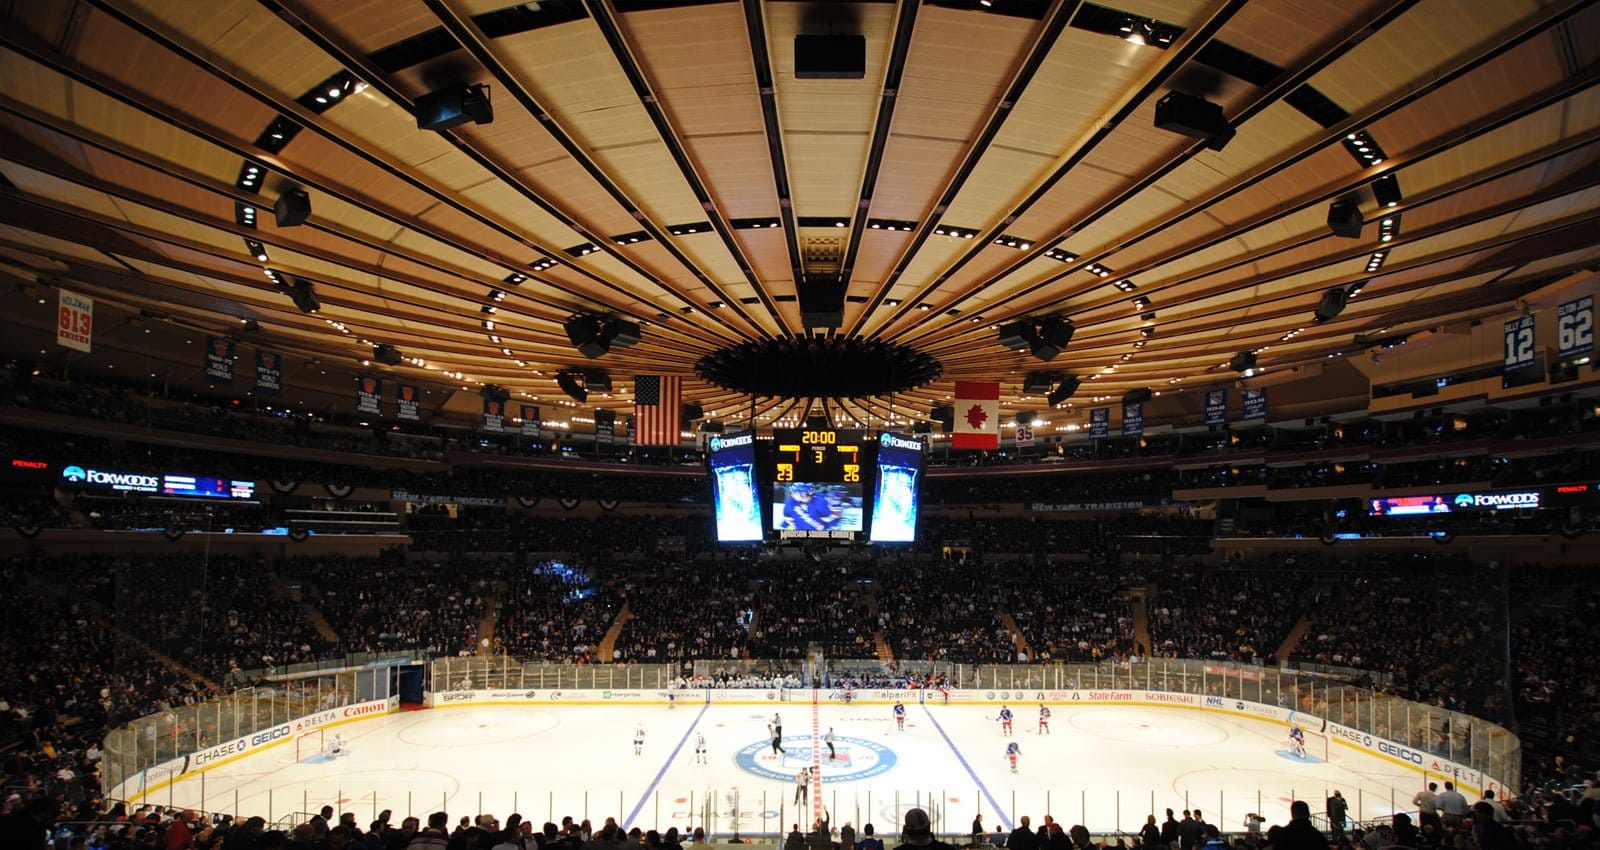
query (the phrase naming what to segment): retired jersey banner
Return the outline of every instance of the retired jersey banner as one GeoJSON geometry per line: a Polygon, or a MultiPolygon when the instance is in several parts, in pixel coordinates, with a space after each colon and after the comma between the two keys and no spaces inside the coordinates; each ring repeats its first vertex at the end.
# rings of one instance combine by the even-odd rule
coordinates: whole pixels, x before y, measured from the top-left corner
{"type": "Polygon", "coordinates": [[[1143,403],[1138,403],[1123,404],[1122,431],[1122,436],[1137,436],[1142,435],[1144,429],[1143,416],[1143,403]]]}
{"type": "Polygon", "coordinates": [[[397,418],[401,420],[412,421],[420,421],[420,393],[417,386],[401,384],[397,386],[397,401],[398,405],[397,418]]]}
{"type": "Polygon", "coordinates": [[[608,409],[596,409],[594,413],[595,433],[597,445],[610,445],[614,443],[615,429],[615,412],[608,409]]]}
{"type": "Polygon", "coordinates": [[[1533,365],[1535,361],[1535,347],[1536,319],[1534,315],[1529,314],[1506,321],[1504,327],[1504,367],[1509,370],[1533,365]]]}
{"type": "Polygon", "coordinates": [[[1267,400],[1265,388],[1250,388],[1243,391],[1243,410],[1242,419],[1264,419],[1267,414],[1267,400]]]}
{"type": "Polygon", "coordinates": [[[1109,438],[1109,407],[1094,408],[1089,411],[1089,428],[1091,438],[1109,438]]]}
{"type": "Polygon", "coordinates": [[[539,406],[521,405],[521,433],[525,436],[539,436],[541,427],[541,411],[539,406]]]}
{"type": "Polygon", "coordinates": [[[1208,390],[1205,398],[1204,425],[1219,425],[1226,424],[1227,418],[1227,399],[1228,393],[1226,389],[1208,390]]]}
{"type": "Polygon", "coordinates": [[[484,399],[482,410],[482,430],[493,433],[500,433],[504,432],[505,403],[497,400],[484,399]]]}
{"type": "Polygon", "coordinates": [[[213,385],[231,385],[233,381],[234,367],[236,353],[234,341],[223,338],[207,336],[204,360],[204,371],[206,379],[213,385]]]}
{"type": "Polygon", "coordinates": [[[1033,445],[1034,441],[1034,433],[1031,424],[1017,424],[1015,434],[1015,443],[1018,448],[1029,447],[1033,445]]]}
{"type": "Polygon", "coordinates": [[[281,383],[282,367],[281,355],[276,352],[258,350],[256,354],[255,377],[255,389],[260,394],[277,396],[281,395],[282,389],[281,383]]]}
{"type": "Polygon", "coordinates": [[[356,409],[358,413],[381,415],[381,379],[377,377],[368,375],[360,375],[357,382],[357,404],[356,409]]]}
{"type": "Polygon", "coordinates": [[[1557,308],[1558,359],[1565,359],[1588,353],[1593,350],[1593,296],[1589,295],[1562,304],[1557,308]]]}
{"type": "Polygon", "coordinates": [[[57,342],[60,346],[89,353],[92,347],[93,299],[63,289],[59,291],[58,328],[57,342]]]}

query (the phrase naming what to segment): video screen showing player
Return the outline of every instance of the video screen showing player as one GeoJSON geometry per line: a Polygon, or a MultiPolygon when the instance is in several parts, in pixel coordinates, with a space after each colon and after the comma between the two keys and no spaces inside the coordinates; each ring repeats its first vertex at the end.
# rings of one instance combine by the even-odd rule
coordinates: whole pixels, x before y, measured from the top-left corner
{"type": "Polygon", "coordinates": [[[859,532],[863,530],[863,498],[860,485],[820,484],[808,482],[774,484],[773,529],[780,531],[844,531],[859,532]]]}
{"type": "Polygon", "coordinates": [[[716,533],[718,542],[750,542],[763,540],[764,533],[756,479],[753,443],[749,440],[741,440],[734,446],[723,448],[719,439],[713,442],[710,460],[716,533]]]}
{"type": "Polygon", "coordinates": [[[911,542],[915,541],[919,499],[918,488],[922,458],[921,441],[886,433],[880,436],[877,463],[878,475],[869,538],[873,542],[911,542]]]}

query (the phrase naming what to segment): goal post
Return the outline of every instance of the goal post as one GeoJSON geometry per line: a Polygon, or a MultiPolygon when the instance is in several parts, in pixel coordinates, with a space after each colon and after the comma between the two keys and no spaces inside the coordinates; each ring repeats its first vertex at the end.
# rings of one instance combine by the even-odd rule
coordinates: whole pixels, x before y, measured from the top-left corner
{"type": "Polygon", "coordinates": [[[297,735],[294,741],[295,752],[294,757],[296,762],[302,762],[312,756],[319,755],[324,751],[325,741],[325,729],[318,727],[297,735]]]}

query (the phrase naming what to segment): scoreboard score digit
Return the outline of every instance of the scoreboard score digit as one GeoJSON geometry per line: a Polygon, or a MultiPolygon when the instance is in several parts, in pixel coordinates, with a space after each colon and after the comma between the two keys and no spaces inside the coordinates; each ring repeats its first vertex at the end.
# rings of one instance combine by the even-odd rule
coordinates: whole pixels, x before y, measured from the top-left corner
{"type": "Polygon", "coordinates": [[[862,458],[866,434],[862,430],[808,429],[774,429],[773,492],[773,528],[784,537],[852,537],[864,530],[862,458]]]}

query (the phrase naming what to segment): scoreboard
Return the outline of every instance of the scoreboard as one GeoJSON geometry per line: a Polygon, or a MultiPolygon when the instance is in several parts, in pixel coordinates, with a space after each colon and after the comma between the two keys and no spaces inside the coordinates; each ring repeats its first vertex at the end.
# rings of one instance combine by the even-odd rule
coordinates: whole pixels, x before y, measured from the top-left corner
{"type": "Polygon", "coordinates": [[[773,528],[782,537],[852,538],[863,529],[863,496],[866,467],[872,463],[877,447],[867,441],[865,430],[805,429],[774,429],[772,455],[773,508],[772,515],[773,528]]]}

